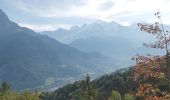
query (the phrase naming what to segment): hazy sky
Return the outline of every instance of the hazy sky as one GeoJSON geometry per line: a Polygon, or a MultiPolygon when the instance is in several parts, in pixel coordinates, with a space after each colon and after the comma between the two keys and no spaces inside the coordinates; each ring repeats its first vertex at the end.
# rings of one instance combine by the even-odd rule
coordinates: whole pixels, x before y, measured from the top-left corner
{"type": "Polygon", "coordinates": [[[162,18],[164,23],[166,24],[170,24],[170,0],[0,0],[0,8],[6,12],[10,19],[20,24],[20,25],[28,27],[36,31],[50,30],[54,30],[61,27],[62,28],[68,28],[72,26],[73,25],[81,25],[85,23],[89,23],[95,21],[95,20],[114,21],[124,25],[128,25],[139,22],[143,21],[148,22],[152,22],[155,20],[153,15],[158,9],[162,12],[163,18],[162,18]]]}

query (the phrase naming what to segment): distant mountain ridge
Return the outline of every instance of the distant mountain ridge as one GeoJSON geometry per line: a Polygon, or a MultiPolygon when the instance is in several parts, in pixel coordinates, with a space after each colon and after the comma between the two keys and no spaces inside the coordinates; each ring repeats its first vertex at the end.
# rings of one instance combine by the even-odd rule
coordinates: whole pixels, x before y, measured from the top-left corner
{"type": "Polygon", "coordinates": [[[100,54],[86,53],[68,45],[59,42],[45,35],[41,35],[36,33],[30,29],[18,26],[17,24],[9,20],[6,14],[0,9],[0,83],[5,81],[9,82],[14,89],[18,90],[22,90],[27,88],[34,89],[42,89],[56,86],[60,86],[83,77],[84,74],[88,73],[93,74],[94,77],[100,75],[100,74],[109,72],[114,69],[113,65],[113,61],[109,61],[109,59],[100,54]]]}
{"type": "Polygon", "coordinates": [[[74,40],[81,39],[86,39],[88,38],[97,36],[98,37],[113,36],[115,35],[111,32],[115,31],[118,32],[120,27],[123,28],[121,29],[126,28],[117,23],[113,22],[108,23],[103,21],[97,20],[99,21],[93,22],[95,23],[85,24],[81,26],[74,26],[69,30],[61,29],[61,28],[55,31],[46,31],[41,33],[41,34],[45,34],[60,41],[61,42],[69,44],[70,43],[74,41],[74,40]]]}
{"type": "Polygon", "coordinates": [[[123,26],[119,24],[114,21],[110,22],[106,22],[99,20],[89,24],[85,24],[81,26],[74,26],[68,30],[64,29],[61,28],[55,31],[49,31],[41,32],[41,34],[45,34],[60,41],[60,42],[68,44],[78,39],[87,39],[93,37],[120,37],[125,38],[131,40],[136,39],[136,38],[141,41],[146,40],[148,39],[146,39],[149,35],[149,39],[150,37],[151,36],[146,33],[142,32],[139,29],[138,31],[137,24],[135,28],[134,25],[130,26],[123,26]]]}
{"type": "Polygon", "coordinates": [[[69,30],[59,29],[55,31],[43,32],[40,34],[45,34],[63,43],[65,43],[70,45],[82,51],[89,52],[99,52],[106,56],[112,57],[117,63],[118,61],[120,66],[123,66],[121,65],[130,66],[132,63],[130,59],[133,56],[139,52],[143,53],[143,54],[147,53],[151,53],[158,52],[158,51],[151,52],[151,50],[146,48],[142,46],[143,42],[150,43],[155,39],[149,34],[144,32],[142,32],[138,29],[137,25],[127,26],[123,26],[113,21],[111,22],[106,22],[98,20],[98,21],[89,24],[85,24],[81,26],[74,26],[70,29],[69,30]]]}

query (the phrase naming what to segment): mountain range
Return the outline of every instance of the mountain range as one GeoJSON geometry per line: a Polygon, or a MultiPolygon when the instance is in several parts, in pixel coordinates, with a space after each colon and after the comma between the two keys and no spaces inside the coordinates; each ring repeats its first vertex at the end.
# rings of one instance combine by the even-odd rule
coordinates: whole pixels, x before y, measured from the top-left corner
{"type": "Polygon", "coordinates": [[[160,52],[160,50],[153,50],[143,47],[142,43],[152,43],[154,40],[153,36],[147,33],[140,31],[140,29],[135,24],[130,26],[124,26],[117,23],[113,21],[111,22],[106,22],[99,20],[89,24],[85,24],[81,26],[74,26],[68,30],[64,29],[59,29],[55,31],[47,31],[39,33],[41,34],[45,34],[63,43],[67,44],[80,50],[86,52],[97,52],[109,57],[110,57],[115,61],[117,62],[119,66],[129,66],[132,64],[131,57],[140,52],[140,53],[144,54],[149,53],[153,54],[156,52],[160,52]]]}
{"type": "MultiPolygon", "coordinates": [[[[85,52],[66,44],[60,42],[46,35],[42,35],[35,32],[27,28],[20,26],[14,22],[10,21],[7,15],[0,9],[0,84],[4,81],[9,82],[12,88],[17,90],[30,89],[43,89],[53,87],[57,87],[81,78],[86,74],[90,74],[95,77],[104,73],[108,73],[117,68],[113,60],[97,52],[93,53],[89,53],[85,52]]],[[[63,35],[61,31],[62,36],[63,35]]]]}

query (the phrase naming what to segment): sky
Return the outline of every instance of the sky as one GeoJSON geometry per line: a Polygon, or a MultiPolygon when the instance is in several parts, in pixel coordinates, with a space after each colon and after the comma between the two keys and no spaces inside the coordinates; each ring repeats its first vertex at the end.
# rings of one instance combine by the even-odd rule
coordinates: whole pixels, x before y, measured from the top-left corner
{"type": "Polygon", "coordinates": [[[0,9],[1,9],[8,15],[11,20],[17,23],[22,26],[27,27],[34,30],[38,32],[42,31],[55,30],[59,28],[63,28],[67,29],[75,25],[79,25],[87,24],[93,22],[97,20],[100,20],[108,22],[114,21],[120,24],[125,25],[129,25],[140,22],[155,22],[154,13],[158,10],[161,12],[162,16],[162,20],[164,24],[170,24],[170,0],[0,0],[0,9]]]}

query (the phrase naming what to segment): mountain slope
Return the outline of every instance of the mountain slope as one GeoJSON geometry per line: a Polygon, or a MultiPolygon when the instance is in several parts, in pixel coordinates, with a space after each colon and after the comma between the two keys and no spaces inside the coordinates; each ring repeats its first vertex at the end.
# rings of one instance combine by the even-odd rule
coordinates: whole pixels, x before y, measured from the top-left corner
{"type": "Polygon", "coordinates": [[[61,43],[45,35],[41,35],[36,33],[29,29],[19,26],[15,23],[10,21],[4,12],[0,9],[0,83],[6,81],[10,83],[13,88],[18,90],[28,88],[43,88],[51,86],[51,87],[56,86],[60,86],[73,80],[77,80],[84,74],[88,72],[89,73],[93,74],[93,76],[97,76],[99,74],[105,73],[111,70],[111,64],[107,58],[101,55],[97,54],[91,54],[80,51],[79,50],[69,46],[61,43]]]}

